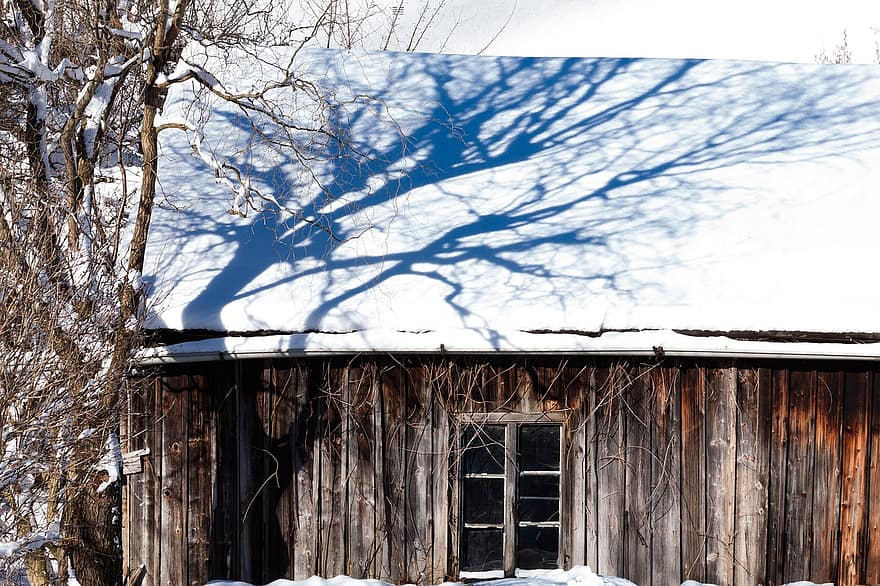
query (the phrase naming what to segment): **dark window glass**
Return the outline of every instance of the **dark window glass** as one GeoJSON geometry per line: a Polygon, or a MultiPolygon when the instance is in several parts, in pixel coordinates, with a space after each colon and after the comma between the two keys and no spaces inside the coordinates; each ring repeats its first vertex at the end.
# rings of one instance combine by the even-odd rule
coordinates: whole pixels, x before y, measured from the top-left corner
{"type": "Polygon", "coordinates": [[[559,476],[553,475],[541,476],[519,476],[518,512],[519,520],[524,521],[538,522],[559,521],[559,476]]]}
{"type": "Polygon", "coordinates": [[[560,462],[560,427],[556,425],[522,425],[519,431],[519,465],[521,471],[554,471],[559,470],[560,462]]]}
{"type": "Polygon", "coordinates": [[[503,506],[504,488],[504,478],[463,478],[463,511],[465,523],[498,524],[503,524],[504,520],[503,506]]]}
{"type": "Polygon", "coordinates": [[[467,426],[462,433],[461,442],[464,449],[463,462],[463,470],[465,474],[474,473],[504,474],[504,427],[499,425],[485,425],[483,426],[467,426]]]}
{"type": "Polygon", "coordinates": [[[464,571],[476,571],[503,570],[503,529],[475,529],[465,528],[462,535],[463,557],[460,568],[464,571]]]}
{"type": "Polygon", "coordinates": [[[560,477],[557,475],[521,475],[519,478],[519,493],[520,497],[559,497],[559,489],[560,477]]]}
{"type": "Polygon", "coordinates": [[[546,522],[559,521],[559,499],[529,498],[519,500],[519,518],[521,521],[538,522],[546,522]]]}
{"type": "Polygon", "coordinates": [[[550,569],[558,567],[558,527],[517,527],[517,567],[524,569],[550,569]]]}

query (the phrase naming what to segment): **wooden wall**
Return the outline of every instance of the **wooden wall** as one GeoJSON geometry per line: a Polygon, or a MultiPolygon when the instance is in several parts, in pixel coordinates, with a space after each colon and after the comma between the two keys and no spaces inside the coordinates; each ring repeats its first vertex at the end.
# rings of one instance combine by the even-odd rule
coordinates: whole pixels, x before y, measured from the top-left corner
{"type": "Polygon", "coordinates": [[[127,567],[147,566],[146,584],[203,584],[211,578],[235,578],[261,583],[280,577],[346,574],[398,582],[435,583],[457,576],[456,412],[551,412],[564,420],[561,556],[565,565],[587,564],[600,573],[624,576],[643,586],[677,584],[688,578],[723,585],[776,585],[804,579],[850,585],[880,582],[880,368],[871,364],[768,362],[744,363],[505,358],[492,360],[406,357],[368,357],[350,361],[311,359],[182,365],[167,369],[130,396],[130,414],[123,429],[128,451],[150,447],[141,473],[126,476],[124,537],[127,567]]]}

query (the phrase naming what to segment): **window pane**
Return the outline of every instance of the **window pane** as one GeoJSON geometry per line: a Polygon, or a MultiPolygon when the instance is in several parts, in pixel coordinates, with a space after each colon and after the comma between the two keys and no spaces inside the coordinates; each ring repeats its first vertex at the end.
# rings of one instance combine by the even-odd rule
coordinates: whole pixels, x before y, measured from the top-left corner
{"type": "Polygon", "coordinates": [[[483,425],[481,426],[468,426],[462,431],[461,444],[464,450],[463,459],[463,473],[481,473],[504,474],[504,427],[499,425],[483,425]]]}
{"type": "Polygon", "coordinates": [[[559,521],[559,476],[519,476],[518,514],[520,521],[540,522],[559,521]]]}
{"type": "Polygon", "coordinates": [[[522,497],[559,497],[559,489],[560,479],[558,475],[521,475],[519,478],[519,495],[522,497]]]}
{"type": "Polygon", "coordinates": [[[556,568],[558,564],[558,527],[517,527],[517,567],[523,569],[543,569],[556,568]]]}
{"type": "Polygon", "coordinates": [[[504,523],[503,516],[504,478],[463,478],[463,523],[485,523],[500,524],[504,523]]]}
{"type": "Polygon", "coordinates": [[[560,470],[560,425],[522,425],[519,431],[519,462],[520,470],[533,471],[560,470]]]}
{"type": "Polygon", "coordinates": [[[501,529],[474,529],[464,528],[462,536],[462,552],[461,571],[478,571],[503,570],[503,533],[501,529]]]}

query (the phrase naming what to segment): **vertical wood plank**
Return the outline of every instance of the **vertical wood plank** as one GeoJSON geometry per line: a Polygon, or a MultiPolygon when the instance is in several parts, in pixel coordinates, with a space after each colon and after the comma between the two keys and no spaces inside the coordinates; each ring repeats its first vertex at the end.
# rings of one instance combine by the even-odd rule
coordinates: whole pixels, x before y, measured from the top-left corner
{"type": "Polygon", "coordinates": [[[269,445],[265,424],[270,418],[271,398],[264,387],[264,369],[268,367],[267,360],[237,362],[238,372],[237,412],[238,446],[239,536],[240,574],[243,579],[250,582],[265,582],[268,576],[265,553],[268,547],[277,547],[276,540],[269,546],[264,543],[269,500],[265,487],[274,480],[275,465],[267,452],[269,445]]]}
{"type": "MultiPolygon", "coordinates": [[[[517,472],[517,465],[506,457],[505,467],[504,506],[504,521],[503,558],[504,573],[506,577],[513,576],[516,565],[516,525],[515,512],[517,472]]],[[[518,436],[516,428],[513,424],[506,424],[504,428],[504,438],[507,451],[506,455],[518,453],[518,436]]]]}
{"type": "Polygon", "coordinates": [[[623,413],[621,393],[626,385],[616,364],[602,369],[597,400],[597,432],[598,526],[599,543],[598,548],[598,572],[609,575],[620,575],[624,569],[625,534],[622,521],[625,503],[624,487],[625,475],[625,417],[623,413]]]}
{"type": "Polygon", "coordinates": [[[696,366],[687,366],[682,373],[681,400],[681,448],[682,476],[681,480],[682,494],[681,502],[682,542],[681,560],[683,577],[700,582],[705,581],[706,573],[706,490],[705,482],[706,474],[706,433],[704,375],[702,369],[696,366]]]}
{"type": "Polygon", "coordinates": [[[766,573],[768,482],[769,467],[768,452],[770,433],[770,371],[766,368],[740,368],[738,374],[737,397],[739,413],[737,432],[737,442],[735,551],[734,586],[763,586],[766,573]]]}
{"type": "Polygon", "coordinates": [[[841,438],[844,376],[841,371],[827,369],[817,373],[815,450],[813,481],[813,511],[811,565],[811,580],[820,583],[837,581],[840,554],[839,541],[839,525],[841,478],[841,438]]]}
{"type": "Polygon", "coordinates": [[[211,555],[210,572],[212,578],[230,578],[240,575],[240,549],[239,545],[240,525],[238,482],[239,450],[237,399],[237,369],[230,365],[223,369],[224,373],[221,385],[214,400],[216,412],[216,446],[212,453],[213,461],[212,467],[216,472],[217,479],[216,490],[216,507],[212,521],[211,555]]]}
{"type": "Polygon", "coordinates": [[[449,497],[449,475],[451,467],[450,448],[450,432],[449,415],[446,410],[444,403],[435,389],[431,388],[429,392],[434,396],[433,407],[433,417],[434,433],[432,434],[433,444],[432,450],[433,454],[433,485],[432,489],[433,523],[432,574],[434,583],[440,583],[451,578],[447,564],[450,544],[449,533],[451,525],[449,515],[451,504],[449,497]]]}
{"type": "Polygon", "coordinates": [[[651,432],[649,428],[650,414],[648,407],[651,374],[648,366],[632,367],[628,392],[626,396],[627,406],[626,412],[625,489],[625,577],[642,586],[651,586],[651,432]]]}
{"type": "Polygon", "coordinates": [[[785,523],[786,545],[783,562],[785,582],[807,580],[810,576],[812,509],[814,440],[815,436],[814,422],[815,416],[815,371],[797,368],[790,371],[789,380],[788,441],[786,471],[786,502],[785,523]]]}
{"type": "Polygon", "coordinates": [[[566,438],[565,474],[564,481],[566,500],[562,505],[563,517],[567,530],[563,529],[563,535],[566,536],[569,559],[563,562],[564,567],[593,564],[590,567],[596,567],[595,534],[595,507],[591,498],[595,492],[595,486],[588,486],[588,475],[594,475],[594,461],[588,461],[594,454],[588,446],[588,438],[592,438],[595,420],[592,413],[594,398],[589,379],[581,373],[572,373],[574,377],[571,383],[576,392],[583,394],[577,409],[564,427],[566,438]]]}
{"type": "Polygon", "coordinates": [[[599,511],[599,497],[597,468],[598,464],[597,454],[598,450],[597,441],[598,430],[597,421],[597,392],[596,387],[597,369],[592,366],[583,377],[583,381],[580,386],[587,395],[583,402],[585,413],[584,430],[582,435],[584,455],[584,532],[585,563],[592,568],[599,568],[599,511]]]}
{"type": "Polygon", "coordinates": [[[170,586],[178,586],[186,583],[187,552],[186,545],[186,512],[185,508],[187,500],[186,473],[187,451],[186,422],[188,394],[186,375],[167,377],[162,395],[162,430],[161,523],[161,535],[160,584],[170,586]]]}
{"type": "MultiPolygon", "coordinates": [[[[149,539],[149,528],[144,517],[144,496],[146,471],[139,474],[127,476],[125,485],[123,519],[124,536],[123,540],[124,568],[124,575],[146,562],[144,551],[145,539],[149,539]]],[[[127,390],[127,410],[126,417],[127,423],[123,437],[127,451],[141,450],[148,446],[147,429],[152,409],[148,411],[146,400],[151,385],[143,379],[131,381],[127,390]]]]}
{"type": "Polygon", "coordinates": [[[839,569],[838,585],[845,586],[863,583],[864,543],[865,533],[867,464],[869,415],[871,407],[871,373],[857,370],[846,371],[845,378],[842,461],[842,486],[840,519],[841,543],[841,561],[839,569]]]}
{"type": "Polygon", "coordinates": [[[210,569],[211,545],[211,519],[214,509],[213,494],[214,480],[213,457],[213,433],[215,429],[211,399],[216,382],[206,376],[195,376],[188,393],[186,420],[187,430],[187,459],[185,463],[185,473],[187,477],[187,528],[186,547],[188,548],[186,569],[188,582],[191,586],[200,586],[208,581],[210,569]]]}
{"type": "Polygon", "coordinates": [[[261,442],[254,446],[257,423],[256,391],[253,379],[254,365],[236,361],[236,436],[238,440],[237,474],[238,514],[237,524],[239,536],[238,543],[239,575],[243,580],[255,582],[261,579],[261,550],[259,546],[262,521],[262,513],[257,488],[262,477],[262,465],[261,442]]]}
{"type": "Polygon", "coordinates": [[[405,432],[406,452],[406,515],[405,524],[407,551],[407,581],[416,584],[426,584],[431,578],[428,574],[430,555],[429,551],[432,520],[430,514],[431,486],[428,481],[431,458],[431,398],[426,388],[422,368],[412,366],[407,374],[407,411],[405,432]]]}
{"type": "Polygon", "coordinates": [[[386,461],[385,457],[387,436],[386,431],[386,410],[384,373],[376,364],[373,383],[375,390],[375,397],[373,413],[376,438],[374,458],[374,481],[376,496],[376,519],[375,532],[377,543],[377,564],[379,577],[383,580],[390,580],[391,572],[391,546],[390,521],[386,514],[388,507],[388,501],[386,497],[386,461]]]}
{"type": "Polygon", "coordinates": [[[870,584],[880,584],[880,376],[876,376],[876,370],[873,377],[871,406],[869,467],[868,474],[868,486],[865,499],[867,511],[866,515],[868,520],[866,530],[867,535],[865,573],[865,583],[870,584]]]}
{"type": "MultiPolygon", "coordinates": [[[[121,537],[122,559],[122,576],[128,576],[132,567],[136,568],[137,564],[132,566],[131,553],[138,550],[140,546],[132,543],[131,525],[132,521],[131,506],[133,483],[126,477],[121,483],[121,537]]],[[[123,388],[121,401],[122,411],[120,415],[119,432],[119,439],[122,453],[133,451],[132,432],[132,397],[133,391],[131,381],[129,381],[129,386],[123,388]]]]}
{"type": "Polygon", "coordinates": [[[651,474],[654,503],[652,509],[653,541],[651,570],[653,585],[678,584],[681,580],[681,543],[680,490],[679,481],[681,472],[680,449],[680,408],[680,369],[676,367],[663,367],[652,371],[651,405],[653,409],[653,454],[651,474]]]}
{"type": "Polygon", "coordinates": [[[373,424],[374,386],[370,368],[359,367],[350,369],[352,427],[349,434],[349,451],[350,472],[352,480],[349,489],[351,527],[348,540],[349,556],[352,577],[367,578],[377,575],[376,557],[378,552],[375,532],[376,520],[375,472],[374,466],[376,434],[373,424]]]}
{"type": "Polygon", "coordinates": [[[395,583],[404,580],[406,573],[406,511],[405,494],[406,478],[405,425],[406,399],[401,369],[394,367],[383,374],[382,381],[383,419],[382,423],[384,436],[383,465],[385,544],[387,551],[389,567],[386,579],[395,583]]]}
{"type": "Polygon", "coordinates": [[[314,395],[313,387],[316,369],[301,363],[297,366],[294,405],[295,410],[293,452],[294,487],[292,505],[296,512],[296,524],[294,534],[294,580],[304,580],[317,573],[318,541],[318,517],[314,473],[316,468],[319,440],[317,433],[320,415],[319,404],[314,395]]]}
{"type": "Polygon", "coordinates": [[[147,388],[148,392],[145,398],[145,404],[149,417],[147,421],[147,441],[151,451],[144,463],[143,521],[149,532],[144,545],[144,560],[147,571],[145,581],[151,585],[161,585],[161,572],[160,568],[161,556],[162,485],[161,481],[164,449],[161,418],[165,385],[160,377],[147,388]]]}
{"type": "Polygon", "coordinates": [[[706,370],[706,413],[711,425],[706,425],[707,437],[707,480],[707,581],[719,584],[732,584],[734,580],[734,539],[736,472],[736,430],[737,420],[736,397],[736,372],[734,367],[725,366],[706,370]]]}
{"type": "Polygon", "coordinates": [[[263,371],[267,379],[264,384],[270,404],[267,409],[266,436],[265,449],[271,460],[266,462],[269,474],[264,490],[268,498],[264,513],[267,523],[264,529],[264,539],[267,545],[274,540],[277,544],[265,548],[265,564],[269,572],[267,579],[294,576],[296,564],[295,536],[297,519],[293,495],[294,491],[295,431],[295,401],[297,372],[294,365],[288,361],[275,360],[263,371]]]}
{"type": "Polygon", "coordinates": [[[346,370],[324,362],[322,381],[329,386],[321,388],[321,399],[323,414],[321,447],[320,451],[319,492],[321,496],[319,506],[321,527],[319,536],[321,540],[320,555],[321,562],[319,566],[323,576],[333,576],[345,573],[345,547],[343,529],[343,517],[345,510],[345,487],[347,479],[344,469],[345,459],[344,455],[343,432],[345,421],[345,414],[342,406],[347,399],[343,394],[346,387],[346,370]]]}
{"type": "Polygon", "coordinates": [[[460,570],[460,558],[461,544],[460,539],[462,531],[460,509],[461,511],[460,486],[462,449],[461,444],[461,428],[460,419],[449,419],[449,439],[450,453],[449,458],[450,462],[448,475],[449,495],[448,521],[449,525],[448,540],[448,571],[452,577],[457,577],[460,570]]]}
{"type": "Polygon", "coordinates": [[[768,496],[768,535],[766,568],[768,584],[772,586],[779,586],[784,582],[783,566],[786,543],[784,529],[785,498],[788,431],[788,371],[775,369],[772,372],[771,386],[772,390],[772,417],[770,447],[770,482],[768,496]]]}

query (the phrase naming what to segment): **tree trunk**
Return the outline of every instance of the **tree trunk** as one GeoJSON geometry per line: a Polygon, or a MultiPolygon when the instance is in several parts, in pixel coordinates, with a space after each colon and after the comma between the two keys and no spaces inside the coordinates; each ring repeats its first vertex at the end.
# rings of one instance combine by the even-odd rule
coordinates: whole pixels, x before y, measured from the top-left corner
{"type": "Polygon", "coordinates": [[[102,492],[97,492],[97,479],[93,486],[70,490],[63,514],[63,530],[65,541],[68,545],[67,552],[76,577],[82,586],[116,586],[121,584],[122,570],[122,552],[120,540],[121,504],[121,491],[118,483],[113,483],[102,492]]]}

